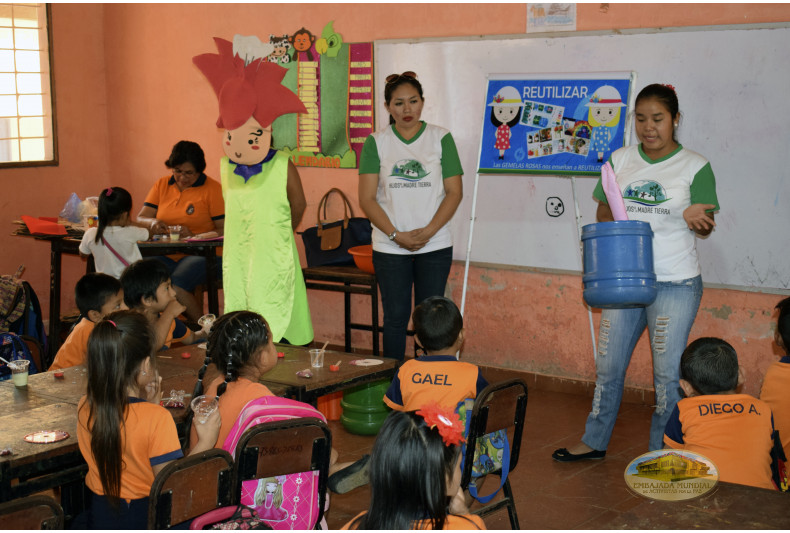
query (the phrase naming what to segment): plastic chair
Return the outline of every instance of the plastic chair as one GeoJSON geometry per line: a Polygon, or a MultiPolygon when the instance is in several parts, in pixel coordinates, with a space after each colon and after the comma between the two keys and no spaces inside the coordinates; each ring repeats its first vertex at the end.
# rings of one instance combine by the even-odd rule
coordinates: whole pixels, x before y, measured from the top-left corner
{"type": "Polygon", "coordinates": [[[64,513],[60,506],[52,498],[45,496],[30,496],[0,504],[0,523],[2,523],[2,529],[11,530],[64,529],[64,513]]]}
{"type": "Polygon", "coordinates": [[[156,476],[149,495],[148,522],[148,529],[166,529],[196,517],[214,509],[235,503],[234,493],[231,489],[233,477],[233,460],[229,453],[220,449],[213,449],[171,462],[156,476]]]}
{"type": "MultiPolygon", "coordinates": [[[[525,415],[528,397],[527,385],[520,379],[513,379],[498,383],[490,384],[477,396],[472,411],[461,484],[465,490],[469,485],[471,480],[476,441],[488,433],[503,429],[507,431],[510,445],[510,461],[508,473],[513,471],[517,466],[523,433],[525,415]]],[[[505,479],[502,489],[504,497],[473,511],[474,514],[484,517],[506,506],[507,507],[512,530],[518,530],[519,526],[515,504],[509,479],[505,479]]],[[[502,476],[502,470],[489,474],[502,476]]]]}
{"type": "Polygon", "coordinates": [[[326,501],[327,482],[332,445],[331,432],[326,424],[315,418],[297,418],[293,419],[263,423],[248,429],[241,437],[236,448],[236,461],[235,494],[241,494],[243,481],[288,475],[303,472],[318,471],[318,513],[312,528],[317,529],[322,519],[326,501]]]}
{"type": "Polygon", "coordinates": [[[39,372],[46,372],[49,365],[44,366],[44,357],[46,356],[42,345],[36,338],[26,335],[20,335],[20,337],[26,345],[39,372]]]}

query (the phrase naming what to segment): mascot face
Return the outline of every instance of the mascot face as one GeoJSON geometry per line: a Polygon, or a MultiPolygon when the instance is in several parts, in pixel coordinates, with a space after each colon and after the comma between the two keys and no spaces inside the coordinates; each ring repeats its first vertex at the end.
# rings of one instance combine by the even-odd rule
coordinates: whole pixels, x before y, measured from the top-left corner
{"type": "Polygon", "coordinates": [[[265,129],[256,121],[254,117],[250,117],[242,126],[233,130],[226,130],[223,139],[223,148],[226,155],[234,162],[238,164],[249,165],[253,165],[261,162],[266,156],[271,145],[271,126],[265,129]]]}

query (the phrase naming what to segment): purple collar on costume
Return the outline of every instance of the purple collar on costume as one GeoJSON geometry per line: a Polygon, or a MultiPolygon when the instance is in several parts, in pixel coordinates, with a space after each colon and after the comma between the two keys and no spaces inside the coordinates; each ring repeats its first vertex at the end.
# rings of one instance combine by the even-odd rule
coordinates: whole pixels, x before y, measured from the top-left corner
{"type": "Polygon", "coordinates": [[[232,160],[229,160],[231,164],[237,165],[233,172],[244,179],[246,184],[252,176],[261,173],[263,164],[267,162],[273,158],[277,151],[273,149],[270,149],[263,161],[253,165],[245,165],[237,163],[232,160]]]}

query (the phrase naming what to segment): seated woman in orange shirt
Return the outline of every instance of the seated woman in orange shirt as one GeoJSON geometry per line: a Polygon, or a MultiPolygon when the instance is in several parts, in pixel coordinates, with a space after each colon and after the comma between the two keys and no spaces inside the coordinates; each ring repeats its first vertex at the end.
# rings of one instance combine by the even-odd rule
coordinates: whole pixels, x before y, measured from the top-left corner
{"type": "MultiPolygon", "coordinates": [[[[204,174],[206,165],[204,153],[198,144],[190,141],[180,141],[174,147],[165,164],[173,174],[159,179],[150,190],[138,215],[137,220],[147,225],[153,234],[167,234],[169,225],[180,225],[182,238],[213,231],[223,235],[225,214],[224,202],[220,183],[204,174]]],[[[179,301],[187,308],[185,313],[189,319],[196,321],[203,313],[202,306],[192,294],[196,287],[206,282],[206,258],[198,256],[171,255],[156,257],[167,265],[179,301]]],[[[217,261],[221,273],[221,256],[217,261]]]]}

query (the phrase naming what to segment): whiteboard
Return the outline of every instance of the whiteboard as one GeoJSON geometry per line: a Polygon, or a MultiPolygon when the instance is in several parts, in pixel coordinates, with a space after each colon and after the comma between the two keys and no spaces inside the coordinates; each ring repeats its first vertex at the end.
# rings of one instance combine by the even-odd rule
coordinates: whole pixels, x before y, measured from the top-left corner
{"type": "MultiPolygon", "coordinates": [[[[479,152],[487,77],[491,74],[555,72],[635,71],[637,91],[651,82],[672,83],[678,92],[682,116],[678,136],[680,143],[710,159],[716,178],[721,211],[716,214],[717,229],[707,238],[697,240],[705,285],[720,285],[772,292],[786,292],[790,287],[790,166],[787,161],[790,145],[788,101],[790,29],[785,27],[748,29],[717,28],[651,33],[555,36],[522,36],[498,39],[466,39],[422,42],[382,41],[375,43],[377,93],[383,93],[384,79],[390,72],[416,71],[425,91],[424,120],[451,129],[465,170],[463,202],[452,222],[456,260],[465,258],[472,202],[472,192],[479,152]]],[[[541,176],[480,175],[471,261],[580,272],[582,268],[571,178],[541,176]],[[565,212],[560,216],[548,216],[546,202],[551,196],[562,200],[565,212]]],[[[575,177],[581,225],[595,222],[596,204],[592,197],[595,178],[575,177]]],[[[384,126],[389,118],[381,97],[376,106],[378,129],[384,126]]],[[[637,142],[632,133],[629,144],[637,142]]]]}

